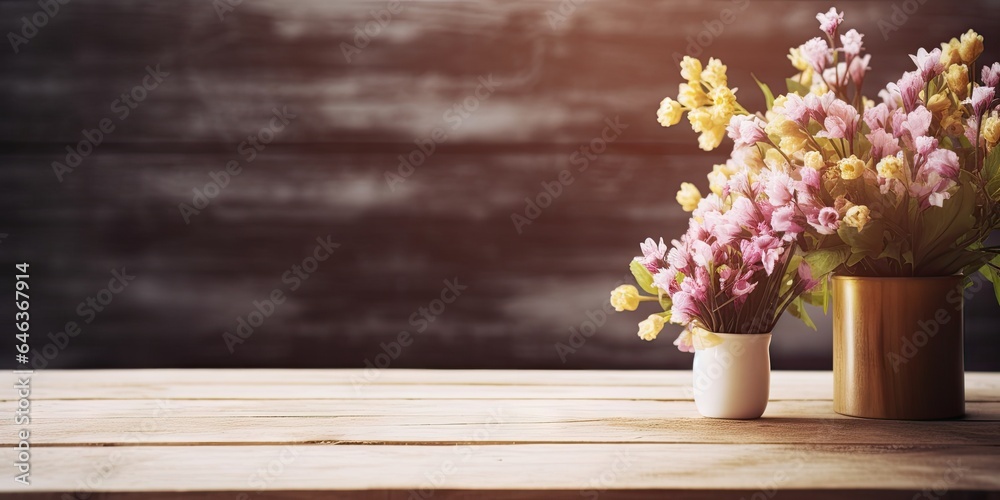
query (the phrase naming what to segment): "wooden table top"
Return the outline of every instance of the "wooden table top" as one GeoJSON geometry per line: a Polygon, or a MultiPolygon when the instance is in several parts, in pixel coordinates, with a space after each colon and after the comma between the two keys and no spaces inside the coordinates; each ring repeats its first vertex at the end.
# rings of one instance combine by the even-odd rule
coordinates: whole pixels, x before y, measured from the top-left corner
{"type": "MultiPolygon", "coordinates": [[[[0,440],[5,465],[15,461],[18,430],[30,429],[30,487],[6,479],[0,493],[11,498],[83,498],[93,491],[122,493],[109,498],[175,498],[180,491],[197,498],[479,498],[659,498],[667,491],[684,498],[769,499],[782,492],[781,498],[834,498],[849,492],[853,497],[910,498],[921,491],[963,497],[974,491],[1000,496],[1000,373],[967,373],[967,416],[959,420],[931,422],[884,421],[849,418],[831,412],[832,376],[830,372],[774,372],[768,411],[755,422],[700,418],[690,397],[690,371],[644,371],[222,370],[39,371],[30,377],[30,424],[18,426],[11,417],[0,420],[0,440]]],[[[18,404],[16,392],[7,389],[0,400],[5,415],[13,415],[18,404]]]]}

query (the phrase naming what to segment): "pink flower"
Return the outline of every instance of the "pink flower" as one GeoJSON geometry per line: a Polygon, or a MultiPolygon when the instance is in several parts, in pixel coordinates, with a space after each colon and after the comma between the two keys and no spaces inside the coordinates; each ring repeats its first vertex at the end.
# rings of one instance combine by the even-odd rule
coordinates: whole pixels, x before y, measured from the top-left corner
{"type": "Polygon", "coordinates": [[[977,86],[973,90],[972,96],[964,101],[963,104],[972,104],[973,111],[975,116],[980,116],[991,104],[995,94],[995,89],[992,87],[977,86]]]}
{"type": "MultiPolygon", "coordinates": [[[[946,179],[957,179],[959,170],[959,158],[955,152],[944,148],[931,151],[926,154],[926,162],[921,169],[939,176],[946,179]]],[[[937,141],[934,139],[935,146],[937,141]]]]}
{"type": "Polygon", "coordinates": [[[902,101],[904,109],[908,111],[913,110],[919,97],[919,92],[922,90],[925,83],[917,71],[910,71],[904,73],[898,82],[888,84],[887,88],[890,92],[898,94],[902,101]]]}
{"type": "Polygon", "coordinates": [[[714,253],[712,247],[704,241],[696,240],[691,243],[692,257],[695,264],[703,267],[708,266],[714,263],[714,253]]]}
{"type": "Polygon", "coordinates": [[[776,107],[775,111],[783,115],[789,119],[804,127],[809,123],[809,111],[802,97],[794,93],[789,93],[782,106],[776,107]]]}
{"type": "Polygon", "coordinates": [[[885,102],[864,110],[864,120],[871,130],[883,128],[888,124],[889,109],[885,102]]]}
{"type": "Polygon", "coordinates": [[[938,147],[938,141],[935,137],[925,136],[921,136],[916,138],[914,142],[917,152],[922,155],[928,155],[938,147]]]}
{"type": "Polygon", "coordinates": [[[816,286],[820,282],[812,278],[811,270],[808,264],[804,260],[801,261],[797,270],[798,277],[801,281],[804,292],[810,290],[816,286]]]}
{"type": "Polygon", "coordinates": [[[681,324],[686,324],[697,317],[699,313],[699,308],[697,302],[691,294],[683,291],[679,291],[671,296],[672,302],[671,315],[671,319],[681,324]]]}
{"type": "Polygon", "coordinates": [[[815,71],[822,73],[829,61],[830,55],[830,49],[826,41],[816,36],[802,45],[800,49],[803,57],[808,61],[815,71]]]}
{"type": "Polygon", "coordinates": [[[783,242],[779,239],[773,236],[767,235],[761,235],[751,240],[756,247],[761,251],[761,261],[767,274],[772,274],[778,259],[784,252],[783,242]]]}
{"type": "Polygon", "coordinates": [[[849,72],[851,78],[855,84],[860,86],[863,79],[867,71],[872,68],[868,66],[871,56],[869,55],[865,55],[862,57],[855,57],[851,62],[849,72]]]}
{"type": "Polygon", "coordinates": [[[802,183],[808,188],[819,190],[821,183],[821,178],[819,172],[815,169],[811,167],[801,167],[799,171],[802,183]]]}
{"type": "Polygon", "coordinates": [[[739,197],[733,202],[733,206],[727,214],[731,219],[741,226],[746,227],[754,227],[758,224],[757,210],[752,201],[745,197],[739,197]]]}
{"type": "Polygon", "coordinates": [[[841,100],[837,99],[832,102],[827,109],[827,118],[823,121],[825,130],[817,133],[817,137],[825,137],[835,139],[853,138],[856,131],[859,116],[857,110],[852,106],[841,100]]]}
{"type": "Polygon", "coordinates": [[[732,291],[732,295],[739,298],[745,298],[745,296],[749,294],[756,288],[757,284],[756,282],[750,283],[748,279],[752,273],[747,273],[741,277],[733,284],[732,291]]]}
{"type": "Polygon", "coordinates": [[[839,215],[836,209],[832,207],[822,207],[814,218],[817,220],[809,220],[808,223],[820,234],[826,235],[835,233],[839,227],[839,215]]]}
{"type": "Polygon", "coordinates": [[[648,270],[653,273],[658,269],[664,258],[668,248],[661,237],[658,244],[651,238],[647,238],[640,246],[643,255],[639,262],[648,270]]]}
{"type": "Polygon", "coordinates": [[[820,123],[824,123],[829,108],[836,99],[835,95],[832,91],[828,91],[827,93],[821,96],[817,96],[814,94],[808,94],[804,100],[811,117],[820,123]]]}
{"type": "Polygon", "coordinates": [[[816,17],[820,24],[820,29],[830,37],[834,36],[843,20],[844,15],[843,12],[837,12],[835,8],[832,7],[827,13],[819,13],[816,17]]]}
{"type": "Polygon", "coordinates": [[[923,48],[919,48],[916,55],[910,55],[911,59],[916,65],[922,79],[926,82],[938,75],[944,70],[944,66],[941,62],[941,49],[936,48],[928,52],[923,48]]]}
{"type": "Polygon", "coordinates": [[[727,245],[734,241],[743,231],[739,225],[733,222],[727,217],[721,214],[714,213],[710,215],[706,215],[706,226],[710,228],[712,238],[720,245],[727,245]]]}
{"type": "Polygon", "coordinates": [[[727,129],[728,135],[735,143],[736,147],[748,146],[752,146],[759,142],[767,142],[767,135],[764,131],[764,123],[759,117],[750,115],[736,115],[731,119],[727,129]]]}
{"type": "Polygon", "coordinates": [[[894,155],[901,150],[897,139],[880,127],[866,135],[872,145],[871,156],[873,158],[879,159],[885,156],[889,156],[894,155]]]}
{"type": "Polygon", "coordinates": [[[1000,62],[995,62],[990,66],[984,66],[982,70],[981,78],[985,86],[996,87],[1000,81],[1000,62]]]}
{"type": "Polygon", "coordinates": [[[980,118],[977,114],[973,116],[970,116],[966,122],[965,132],[965,136],[969,141],[969,142],[974,144],[977,140],[977,132],[980,128],[980,118]]]}
{"type": "Polygon", "coordinates": [[[689,332],[685,331],[678,336],[673,343],[678,349],[681,352],[685,352],[694,353],[695,349],[691,341],[692,336],[689,332]]]}
{"type": "Polygon", "coordinates": [[[763,170],[765,181],[765,187],[764,191],[773,206],[781,206],[790,202],[793,198],[793,194],[792,180],[789,175],[783,172],[770,169],[763,170]]]}
{"type": "Polygon", "coordinates": [[[950,199],[951,195],[947,190],[956,185],[955,181],[948,179],[942,179],[934,173],[930,172],[928,173],[919,175],[917,180],[909,184],[909,191],[911,195],[921,200],[920,204],[921,208],[926,208],[930,206],[942,207],[945,200],[950,199]]]}
{"type": "Polygon", "coordinates": [[[676,292],[676,290],[670,290],[671,286],[676,286],[676,269],[670,268],[662,268],[653,274],[653,280],[652,282],[653,286],[661,290],[665,293],[670,294],[676,292]]]}
{"type": "Polygon", "coordinates": [[[776,208],[772,215],[771,224],[774,230],[787,233],[801,233],[804,229],[799,223],[800,221],[796,214],[795,206],[790,204],[785,206],[776,208]]]}
{"type": "Polygon", "coordinates": [[[932,120],[932,116],[931,112],[921,105],[906,115],[897,114],[893,116],[894,124],[894,134],[903,139],[905,144],[912,145],[916,138],[927,134],[932,120]]]}
{"type": "Polygon", "coordinates": [[[840,37],[845,54],[852,56],[856,56],[862,51],[862,39],[864,35],[861,34],[854,29],[851,29],[840,37]]]}

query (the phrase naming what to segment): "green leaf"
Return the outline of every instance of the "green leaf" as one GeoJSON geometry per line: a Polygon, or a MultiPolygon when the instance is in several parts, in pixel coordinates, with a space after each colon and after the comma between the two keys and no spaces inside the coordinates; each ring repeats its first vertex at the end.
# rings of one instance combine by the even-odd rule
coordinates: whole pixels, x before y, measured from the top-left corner
{"type": "Polygon", "coordinates": [[[799,82],[795,80],[790,78],[786,78],[786,85],[788,89],[788,92],[793,93],[799,94],[801,96],[807,95],[810,91],[809,87],[806,86],[799,82]]]}
{"type": "Polygon", "coordinates": [[[659,290],[652,285],[653,277],[649,271],[635,258],[630,264],[629,268],[640,288],[651,295],[659,295],[659,290]]]}
{"type": "MultiPolygon", "coordinates": [[[[989,179],[986,185],[986,192],[990,199],[996,202],[1000,202],[1000,175],[995,175],[989,179]]],[[[996,147],[994,151],[1000,150],[1000,147],[996,147]]]]}
{"type": "Polygon", "coordinates": [[[956,253],[966,252],[966,248],[956,248],[956,242],[962,240],[975,227],[976,219],[974,215],[975,205],[975,189],[968,180],[963,180],[958,189],[949,200],[945,200],[942,207],[930,207],[919,213],[915,224],[919,229],[914,236],[914,263],[920,274],[929,275],[949,275],[959,271],[961,267],[953,269],[940,265],[953,261],[956,253]]]}
{"type": "Polygon", "coordinates": [[[830,301],[829,284],[829,278],[822,278],[821,283],[811,290],[803,293],[801,297],[805,303],[816,306],[822,307],[824,315],[828,314],[828,310],[830,301]]]}
{"type": "Polygon", "coordinates": [[[822,279],[830,273],[835,271],[846,261],[851,250],[848,246],[843,245],[839,246],[815,250],[807,253],[804,258],[810,268],[813,279],[822,279]]]}
{"type": "Polygon", "coordinates": [[[988,181],[992,181],[998,177],[998,173],[1000,173],[1000,147],[994,147],[990,154],[985,158],[984,167],[984,176],[988,181]]]}
{"type": "Polygon", "coordinates": [[[805,308],[804,302],[800,296],[792,301],[786,311],[793,316],[799,319],[807,326],[814,330],[818,330],[815,324],[808,314],[805,308]]]}
{"type": "Polygon", "coordinates": [[[751,74],[755,81],[758,85],[764,95],[766,103],[766,109],[771,110],[773,105],[774,97],[772,92],[768,86],[760,81],[755,75],[751,74]]]}
{"type": "Polygon", "coordinates": [[[998,304],[1000,302],[1000,269],[996,269],[1000,266],[1000,255],[996,255],[992,260],[981,268],[980,267],[980,272],[992,283],[998,304]]]}
{"type": "Polygon", "coordinates": [[[667,318],[669,319],[669,313],[672,308],[672,302],[669,296],[662,292],[659,296],[659,303],[664,311],[668,314],[667,318]]]}

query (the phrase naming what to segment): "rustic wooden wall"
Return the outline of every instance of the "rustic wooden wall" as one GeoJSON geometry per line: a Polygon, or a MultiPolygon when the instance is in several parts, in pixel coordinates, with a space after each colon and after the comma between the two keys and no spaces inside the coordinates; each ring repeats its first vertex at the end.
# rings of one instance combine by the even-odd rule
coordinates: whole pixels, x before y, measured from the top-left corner
{"type": "MultiPolygon", "coordinates": [[[[680,83],[673,55],[700,51],[723,59],[745,105],[762,106],[750,71],[776,87],[789,72],[786,50],[819,33],[813,16],[830,1],[725,0],[721,1],[407,1],[244,0],[219,14],[222,1],[70,0],[25,44],[0,50],[3,117],[0,122],[1,252],[5,262],[31,262],[35,350],[50,346],[50,367],[363,366],[404,330],[415,338],[391,363],[401,367],[685,367],[691,357],[675,352],[668,337],[650,345],[635,338],[636,313],[602,319],[608,290],[627,275],[626,264],[646,236],[676,237],[685,217],[672,200],[680,180],[700,179],[721,155],[699,153],[691,130],[659,128],[654,119],[655,106],[680,83]],[[290,297],[231,354],[223,337],[276,287],[290,297]],[[574,179],[531,224],[517,231],[510,218],[568,167],[574,179]],[[103,121],[115,129],[61,181],[50,165],[103,121]],[[341,246],[293,292],[281,274],[313,252],[316,238],[328,235],[341,246]],[[243,169],[201,212],[186,221],[178,209],[234,159],[243,169]],[[122,265],[136,278],[98,314],[78,313],[76,305],[99,292],[122,265]],[[296,115],[250,163],[239,144],[268,125],[275,108],[296,115]],[[439,296],[447,278],[469,287],[428,324],[408,319],[439,296]],[[440,139],[427,159],[392,188],[385,176],[434,136],[440,139]],[[167,74],[127,115],[117,101],[156,67],[167,74]],[[574,152],[602,137],[616,136],[583,172],[574,152]],[[348,60],[343,49],[367,23],[375,35],[348,60]],[[593,318],[601,325],[582,345],[572,335],[593,318]],[[66,344],[59,333],[72,320],[83,330],[66,344]],[[622,123],[620,133],[604,132],[608,121],[622,123]]],[[[838,2],[873,54],[872,92],[913,65],[905,55],[974,28],[987,37],[987,61],[1000,55],[1000,5],[991,1],[838,2]]],[[[819,333],[784,321],[773,346],[775,368],[829,368],[830,318],[821,318],[819,333]]],[[[967,304],[968,367],[998,369],[998,310],[988,284],[967,304]]],[[[0,3],[2,29],[16,33],[41,8],[34,0],[0,3]]]]}

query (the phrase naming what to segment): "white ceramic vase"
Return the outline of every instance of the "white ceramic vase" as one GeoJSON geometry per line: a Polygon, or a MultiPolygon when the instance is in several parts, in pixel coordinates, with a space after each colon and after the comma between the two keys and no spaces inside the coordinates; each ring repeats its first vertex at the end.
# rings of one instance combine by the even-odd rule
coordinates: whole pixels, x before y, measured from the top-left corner
{"type": "Polygon", "coordinates": [[[697,409],[704,417],[731,419],[755,419],[762,415],[767,405],[769,395],[770,373],[769,348],[771,334],[717,334],[723,342],[711,348],[695,350],[693,366],[693,394],[697,409]]]}

